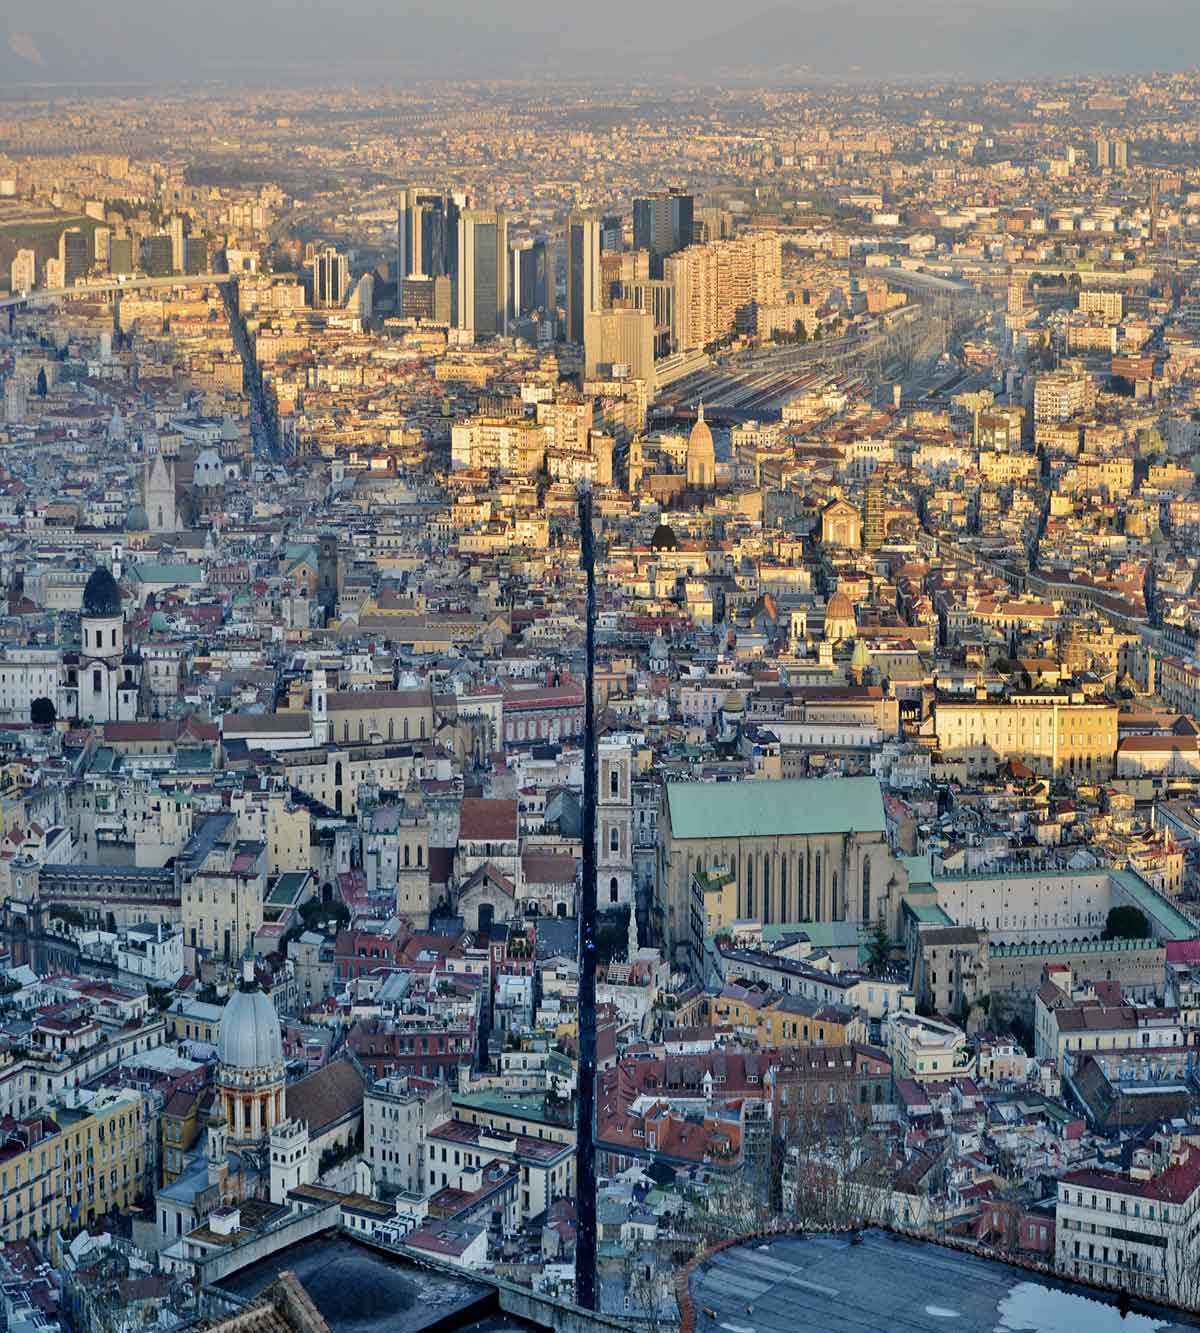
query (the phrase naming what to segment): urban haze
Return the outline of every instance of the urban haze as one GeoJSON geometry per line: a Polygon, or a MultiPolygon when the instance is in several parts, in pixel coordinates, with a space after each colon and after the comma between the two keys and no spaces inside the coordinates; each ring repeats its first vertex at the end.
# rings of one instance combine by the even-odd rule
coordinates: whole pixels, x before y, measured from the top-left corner
{"type": "Polygon", "coordinates": [[[1177,1330],[1200,1327],[1200,123],[1200,12],[1180,5],[957,0],[611,4],[132,0],[106,7],[10,0],[0,21],[0,1307],[8,1333],[488,1333],[1177,1330]]]}

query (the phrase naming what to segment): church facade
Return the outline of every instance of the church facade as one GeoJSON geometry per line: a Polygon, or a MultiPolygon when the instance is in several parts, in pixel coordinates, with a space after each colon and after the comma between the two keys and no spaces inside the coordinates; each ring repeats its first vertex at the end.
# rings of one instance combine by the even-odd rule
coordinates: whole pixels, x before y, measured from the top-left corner
{"type": "Polygon", "coordinates": [[[664,786],[658,829],[654,926],[672,962],[699,976],[706,927],[702,887],[695,876],[719,868],[733,877],[739,920],[769,924],[849,922],[871,931],[879,922],[894,931],[904,871],[890,850],[880,784],[875,778],[854,778],[722,783],[672,782],[664,786]]]}

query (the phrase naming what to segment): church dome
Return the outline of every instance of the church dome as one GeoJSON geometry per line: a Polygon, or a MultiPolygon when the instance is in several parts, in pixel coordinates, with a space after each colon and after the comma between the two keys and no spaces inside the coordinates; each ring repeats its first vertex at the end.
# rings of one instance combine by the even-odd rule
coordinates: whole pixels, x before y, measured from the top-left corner
{"type": "Polygon", "coordinates": [[[217,1055],[220,1066],[227,1071],[249,1071],[282,1066],[283,1052],[279,1018],[269,997],[252,981],[244,981],[227,1002],[220,1023],[217,1055]]]}
{"type": "Polygon", "coordinates": [[[668,550],[672,551],[678,549],[678,540],[672,528],[661,522],[656,528],[652,536],[650,544],[652,550],[668,550]]]}
{"type": "Polygon", "coordinates": [[[135,502],[128,510],[126,515],[125,526],[127,532],[143,532],[149,530],[149,521],[146,509],[140,502],[135,502]]]}
{"type": "Polygon", "coordinates": [[[84,589],[81,608],[83,616],[94,618],[107,618],[118,617],[122,614],[121,597],[118,587],[110,571],[102,566],[98,566],[89,577],[84,589]]]}
{"type": "Polygon", "coordinates": [[[689,437],[689,454],[702,454],[710,456],[714,453],[714,443],[712,433],[705,419],[703,404],[700,404],[696,420],[689,437]]]}
{"type": "Polygon", "coordinates": [[[853,607],[848,596],[838,589],[830,598],[826,611],[826,621],[851,621],[855,619],[853,607]]]}

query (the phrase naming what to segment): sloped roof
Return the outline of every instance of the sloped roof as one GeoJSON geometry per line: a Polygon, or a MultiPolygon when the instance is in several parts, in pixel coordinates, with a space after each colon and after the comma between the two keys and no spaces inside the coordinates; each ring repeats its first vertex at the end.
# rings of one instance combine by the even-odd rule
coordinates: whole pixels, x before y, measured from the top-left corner
{"type": "Polygon", "coordinates": [[[286,1089],[286,1116],[305,1122],[312,1136],[317,1138],[323,1130],[356,1111],[361,1112],[365,1086],[364,1075],[354,1061],[344,1055],[290,1085],[286,1089]]]}

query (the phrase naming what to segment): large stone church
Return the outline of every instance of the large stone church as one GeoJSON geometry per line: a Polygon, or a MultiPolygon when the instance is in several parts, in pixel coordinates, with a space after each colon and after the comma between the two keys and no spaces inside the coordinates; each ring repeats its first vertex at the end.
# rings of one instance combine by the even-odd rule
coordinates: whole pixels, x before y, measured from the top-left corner
{"type": "Polygon", "coordinates": [[[706,927],[702,887],[695,877],[718,869],[731,878],[736,896],[736,917],[741,921],[793,925],[845,922],[869,931],[879,924],[894,932],[900,896],[908,881],[903,866],[891,852],[880,784],[874,777],[718,783],[670,782],[665,785],[657,829],[655,928],[674,963],[699,975],[706,927]]]}
{"type": "Polygon", "coordinates": [[[58,717],[100,723],[137,720],[144,665],[140,653],[126,643],[121,594],[111,571],[99,566],[91,574],[83,590],[80,619],[81,637],[78,651],[65,651],[60,648],[11,648],[0,662],[0,716],[5,720],[30,721],[34,702],[49,699],[58,717]]]}

